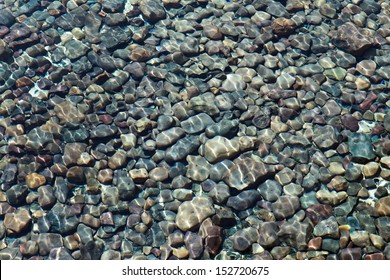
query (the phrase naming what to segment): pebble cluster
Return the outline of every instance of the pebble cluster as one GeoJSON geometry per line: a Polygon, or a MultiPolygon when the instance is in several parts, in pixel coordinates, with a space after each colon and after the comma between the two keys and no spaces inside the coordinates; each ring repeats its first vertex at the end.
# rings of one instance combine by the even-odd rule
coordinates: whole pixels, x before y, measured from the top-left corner
{"type": "Polygon", "coordinates": [[[35,0],[0,0],[0,259],[104,259],[367,259],[390,259],[390,3],[385,0],[286,0],[67,0],[57,1],[35,0]]]}

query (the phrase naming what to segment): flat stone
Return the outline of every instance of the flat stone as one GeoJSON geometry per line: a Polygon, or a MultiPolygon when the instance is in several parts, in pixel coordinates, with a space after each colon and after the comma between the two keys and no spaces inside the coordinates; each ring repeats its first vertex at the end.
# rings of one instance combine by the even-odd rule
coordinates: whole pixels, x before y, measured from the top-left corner
{"type": "Polygon", "coordinates": [[[214,123],[213,119],[208,115],[204,113],[199,114],[191,117],[181,122],[181,127],[183,128],[186,133],[193,134],[201,132],[205,130],[206,128],[214,123]]]}
{"type": "Polygon", "coordinates": [[[208,217],[214,214],[215,210],[213,206],[211,198],[203,196],[201,197],[196,197],[192,200],[183,202],[179,207],[176,217],[176,223],[177,227],[181,229],[182,231],[186,231],[194,228],[198,226],[208,217]]]}
{"type": "Polygon", "coordinates": [[[166,180],[169,176],[169,174],[166,168],[161,167],[157,167],[153,169],[149,172],[149,175],[150,179],[151,179],[158,182],[158,181],[162,181],[166,180]]]}
{"type": "Polygon", "coordinates": [[[232,188],[234,188],[238,190],[242,190],[248,187],[253,184],[261,178],[272,173],[272,168],[268,166],[261,162],[258,162],[249,158],[244,158],[246,159],[241,159],[236,162],[234,166],[229,169],[224,175],[223,181],[232,188]]]}
{"type": "Polygon", "coordinates": [[[259,192],[256,190],[245,190],[241,192],[236,196],[232,196],[228,198],[226,205],[238,211],[241,211],[249,208],[254,206],[255,205],[257,201],[261,200],[261,196],[259,192]]]}
{"type": "Polygon", "coordinates": [[[240,150],[240,145],[239,140],[235,138],[231,140],[221,136],[217,136],[205,142],[204,149],[204,156],[210,163],[214,163],[235,156],[240,150]]]}

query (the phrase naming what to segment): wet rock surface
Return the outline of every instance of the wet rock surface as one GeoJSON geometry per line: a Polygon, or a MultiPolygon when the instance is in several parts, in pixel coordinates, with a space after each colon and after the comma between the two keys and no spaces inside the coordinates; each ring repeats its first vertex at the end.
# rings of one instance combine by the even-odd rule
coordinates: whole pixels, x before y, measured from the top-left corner
{"type": "Polygon", "coordinates": [[[390,225],[390,110],[389,2],[385,1],[246,1],[140,0],[84,1],[0,1],[0,259],[104,260],[131,259],[389,259],[390,225]]]}

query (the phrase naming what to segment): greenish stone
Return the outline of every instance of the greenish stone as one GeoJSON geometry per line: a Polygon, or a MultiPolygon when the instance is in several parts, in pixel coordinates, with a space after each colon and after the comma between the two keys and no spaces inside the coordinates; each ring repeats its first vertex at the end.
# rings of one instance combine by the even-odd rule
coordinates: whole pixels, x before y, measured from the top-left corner
{"type": "Polygon", "coordinates": [[[366,163],[376,158],[373,149],[370,137],[368,135],[360,133],[358,133],[349,137],[348,142],[348,148],[352,155],[352,160],[361,163],[366,163]]]}
{"type": "Polygon", "coordinates": [[[339,67],[335,67],[337,68],[328,69],[324,71],[324,74],[329,78],[340,81],[344,79],[346,75],[347,71],[343,68],[339,67]]]}
{"type": "Polygon", "coordinates": [[[336,254],[340,247],[339,244],[339,240],[337,240],[329,238],[326,238],[322,240],[322,250],[328,251],[336,254]]]}

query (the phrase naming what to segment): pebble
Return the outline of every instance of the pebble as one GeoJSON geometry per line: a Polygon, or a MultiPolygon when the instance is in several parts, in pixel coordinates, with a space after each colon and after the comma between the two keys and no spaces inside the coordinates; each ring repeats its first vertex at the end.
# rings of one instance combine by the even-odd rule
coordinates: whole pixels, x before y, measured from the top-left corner
{"type": "Polygon", "coordinates": [[[322,203],[323,203],[335,206],[346,200],[348,196],[348,194],[344,191],[337,192],[335,191],[319,190],[316,194],[316,198],[322,203]]]}
{"type": "Polygon", "coordinates": [[[233,248],[241,252],[248,250],[252,245],[253,243],[257,241],[259,235],[257,230],[251,227],[237,231],[232,237],[231,237],[233,241],[233,248]]]}
{"type": "Polygon", "coordinates": [[[234,188],[238,190],[242,190],[248,187],[254,183],[260,178],[270,173],[269,171],[269,167],[262,163],[263,162],[258,162],[248,158],[237,161],[225,174],[223,181],[232,188],[234,188]]]}
{"type": "Polygon", "coordinates": [[[272,205],[272,211],[274,214],[276,219],[281,220],[289,217],[293,215],[299,208],[300,204],[299,199],[297,196],[291,195],[281,195],[272,205]]]}
{"type": "Polygon", "coordinates": [[[327,219],[323,220],[317,224],[314,228],[313,233],[316,236],[325,237],[338,238],[339,236],[339,226],[335,217],[333,216],[332,216],[327,219]]]}
{"type": "Polygon", "coordinates": [[[14,212],[5,214],[4,219],[4,225],[6,229],[7,234],[11,236],[20,234],[24,230],[28,228],[28,227],[31,223],[32,219],[31,215],[29,211],[23,208],[19,208],[14,212]]]}
{"type": "Polygon", "coordinates": [[[281,195],[282,191],[282,187],[277,181],[268,179],[264,183],[260,184],[257,190],[259,190],[258,191],[264,199],[270,202],[275,202],[281,195]]]}
{"type": "Polygon", "coordinates": [[[221,136],[217,136],[205,142],[204,149],[204,156],[210,163],[214,163],[222,160],[230,158],[236,155],[240,150],[240,144],[239,140],[235,138],[231,140],[221,136]]]}
{"type": "Polygon", "coordinates": [[[32,173],[26,176],[26,185],[31,189],[36,189],[41,186],[45,184],[46,182],[46,178],[42,175],[36,173],[32,173]]]}
{"type": "Polygon", "coordinates": [[[194,228],[198,226],[208,217],[214,214],[215,210],[213,207],[212,201],[210,198],[203,196],[199,197],[195,197],[193,200],[184,202],[179,206],[175,221],[178,228],[182,230],[182,231],[186,231],[194,228]]]}
{"type": "Polygon", "coordinates": [[[227,201],[226,205],[238,211],[241,211],[249,208],[254,206],[257,201],[261,199],[261,197],[260,193],[256,190],[245,190],[241,192],[236,196],[230,196],[227,201]]]}
{"type": "Polygon", "coordinates": [[[381,198],[375,202],[375,206],[377,210],[379,215],[384,216],[390,216],[390,197],[388,196],[381,198]]]}
{"type": "Polygon", "coordinates": [[[244,90],[246,86],[246,84],[244,81],[242,76],[238,74],[228,74],[222,84],[221,90],[228,92],[232,92],[240,90],[244,90]]]}

